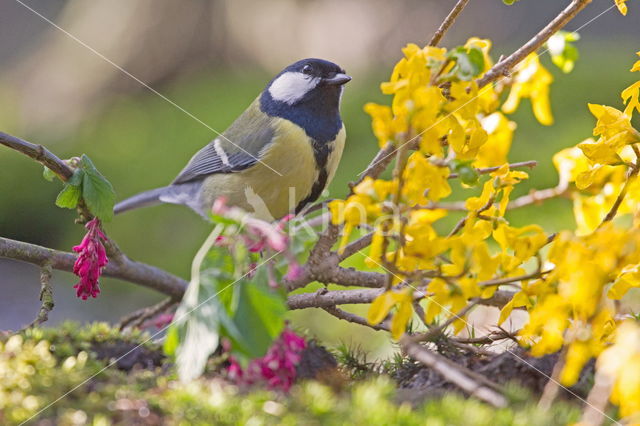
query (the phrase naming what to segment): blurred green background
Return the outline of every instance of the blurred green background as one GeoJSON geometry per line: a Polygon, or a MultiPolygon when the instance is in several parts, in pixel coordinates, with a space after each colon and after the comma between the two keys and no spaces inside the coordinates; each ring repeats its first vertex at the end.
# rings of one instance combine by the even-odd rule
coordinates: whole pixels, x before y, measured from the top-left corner
{"type": "MultiPolygon", "coordinates": [[[[304,56],[318,56],[337,61],[354,77],[343,98],[342,115],[348,130],[347,146],[339,171],[330,189],[330,197],[344,197],[348,183],[366,166],[378,148],[362,106],[368,101],[389,102],[377,89],[401,54],[399,49],[409,41],[424,45],[453,2],[435,1],[346,1],[202,2],[142,1],[86,2],[57,0],[42,4],[31,2],[38,11],[214,129],[221,131],[247,106],[281,67],[304,56]]],[[[195,151],[215,136],[208,128],[21,6],[10,1],[0,4],[0,130],[46,145],[63,159],[86,153],[113,184],[120,199],[170,182],[195,151]]],[[[619,92],[635,80],[629,69],[640,46],[640,9],[632,3],[626,19],[610,8],[612,0],[597,0],[567,28],[572,30],[596,18],[581,30],[582,40],[576,44],[582,54],[573,73],[567,75],[554,68],[546,54],[543,62],[553,72],[552,103],[556,124],[545,128],[534,121],[528,100],[512,118],[518,124],[510,161],[537,160],[540,164],[531,173],[531,179],[519,187],[517,194],[557,184],[557,177],[551,162],[552,154],[589,136],[594,123],[586,107],[587,101],[621,107],[619,92]]],[[[43,181],[40,166],[12,151],[0,147],[0,235],[67,251],[81,240],[84,231],[73,223],[74,213],[53,205],[61,184],[43,181]]],[[[191,259],[210,227],[190,210],[176,206],[162,206],[130,212],[117,218],[105,228],[129,256],[187,278],[191,259]]],[[[528,0],[508,8],[498,0],[472,2],[442,43],[450,47],[464,42],[470,35],[494,39],[493,59],[516,49],[565,4],[556,0],[528,0]]],[[[96,300],[83,301],[75,299],[72,274],[55,273],[55,307],[49,325],[67,319],[112,321],[131,310],[161,300],[160,294],[107,278],[101,281],[102,295],[96,300]]],[[[0,259],[0,329],[16,329],[31,320],[38,308],[38,269],[32,266],[0,259]]],[[[291,314],[295,326],[305,328],[328,343],[354,343],[384,354],[389,348],[385,335],[337,321],[321,311],[307,310],[291,314]]],[[[551,232],[573,227],[570,201],[558,200],[511,213],[514,224],[539,223],[551,232]]]]}

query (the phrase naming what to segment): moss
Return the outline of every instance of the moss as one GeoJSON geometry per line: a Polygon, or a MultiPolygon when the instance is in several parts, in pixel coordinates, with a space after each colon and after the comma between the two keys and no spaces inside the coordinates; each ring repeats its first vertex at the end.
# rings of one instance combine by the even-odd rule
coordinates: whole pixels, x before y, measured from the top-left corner
{"type": "MultiPolygon", "coordinates": [[[[83,424],[105,425],[114,424],[230,424],[328,424],[473,425],[531,425],[564,424],[576,421],[580,413],[579,406],[559,403],[546,412],[539,411],[527,393],[514,387],[511,407],[498,410],[474,400],[451,394],[412,407],[407,403],[399,403],[395,384],[388,376],[369,374],[363,379],[335,388],[311,380],[297,384],[288,395],[257,389],[245,392],[215,376],[184,384],[177,382],[171,365],[166,362],[155,368],[133,368],[127,371],[109,367],[109,361],[99,358],[94,348],[101,345],[142,344],[151,353],[160,349],[153,343],[143,343],[149,338],[143,333],[123,334],[105,324],[95,324],[82,327],[68,323],[54,329],[35,329],[13,337],[0,337],[0,424],[17,424],[33,417],[60,425],[83,424]]],[[[367,365],[363,355],[343,350],[343,358],[352,364],[343,367],[346,371],[359,370],[367,365]]]]}

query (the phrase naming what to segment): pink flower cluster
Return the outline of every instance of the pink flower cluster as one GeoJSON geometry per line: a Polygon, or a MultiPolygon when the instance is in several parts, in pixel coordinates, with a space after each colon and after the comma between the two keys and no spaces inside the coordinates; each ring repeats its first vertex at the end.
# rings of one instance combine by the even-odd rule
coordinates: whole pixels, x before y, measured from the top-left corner
{"type": "Polygon", "coordinates": [[[74,286],[77,296],[85,300],[90,296],[94,298],[100,293],[99,280],[103,268],[107,265],[108,261],[105,248],[102,241],[106,240],[106,237],[100,228],[100,222],[98,218],[94,218],[85,225],[88,230],[80,245],[73,247],[73,250],[79,254],[74,266],[73,271],[76,275],[80,277],[80,281],[74,286]]]}
{"type": "Polygon", "coordinates": [[[296,376],[296,367],[300,362],[303,350],[306,348],[306,341],[289,329],[287,327],[280,336],[269,349],[267,353],[264,357],[252,360],[245,371],[242,368],[234,357],[230,357],[230,364],[227,370],[228,376],[233,381],[238,384],[250,385],[260,383],[265,383],[269,389],[287,392],[290,388],[295,380],[296,376]]]}

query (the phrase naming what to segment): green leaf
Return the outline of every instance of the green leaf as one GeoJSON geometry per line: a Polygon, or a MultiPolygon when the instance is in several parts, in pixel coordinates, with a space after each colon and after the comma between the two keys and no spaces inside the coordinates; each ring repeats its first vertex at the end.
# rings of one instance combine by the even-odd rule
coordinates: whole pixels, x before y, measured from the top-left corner
{"type": "Polygon", "coordinates": [[[476,47],[467,48],[462,46],[456,48],[451,50],[447,55],[449,59],[455,61],[455,65],[443,78],[446,80],[460,79],[458,80],[468,81],[479,75],[484,69],[484,56],[482,51],[476,47]]]}
{"type": "Polygon", "coordinates": [[[69,184],[65,184],[64,188],[60,192],[57,197],[55,203],[59,207],[72,209],[76,208],[79,201],[81,197],[81,187],[75,186],[69,184]]]}
{"type": "Polygon", "coordinates": [[[237,309],[233,317],[233,321],[243,340],[233,347],[235,354],[239,357],[254,358],[263,356],[276,338],[280,335],[285,325],[284,316],[287,309],[285,297],[280,293],[269,288],[266,281],[266,272],[258,274],[250,281],[237,283],[240,295],[237,309]]]}
{"type": "Polygon", "coordinates": [[[475,186],[479,181],[479,175],[476,169],[472,166],[473,160],[453,160],[451,163],[451,167],[452,171],[457,173],[462,183],[469,186],[475,186]]]}
{"type": "Polygon", "coordinates": [[[44,166],[43,173],[43,178],[48,181],[51,182],[52,182],[57,175],[50,169],[48,167],[44,166]]]}
{"type": "MultiPolygon", "coordinates": [[[[175,314],[174,319],[169,329],[164,347],[165,353],[175,356],[178,373],[181,380],[188,381],[196,378],[201,375],[204,370],[208,358],[218,347],[220,336],[220,321],[226,315],[226,311],[217,298],[220,293],[219,284],[229,281],[229,277],[221,273],[217,273],[222,269],[211,267],[211,260],[206,260],[202,264],[210,263],[205,271],[200,273],[198,280],[192,280],[175,314]]],[[[214,261],[224,261],[224,256],[218,254],[214,256],[214,261]]],[[[216,247],[209,253],[221,250],[216,247]]]]}
{"type": "Polygon", "coordinates": [[[458,171],[460,179],[464,184],[469,186],[473,186],[477,184],[479,180],[479,175],[475,168],[467,166],[461,167],[458,171]]]}
{"type": "Polygon", "coordinates": [[[55,204],[59,207],[72,209],[76,208],[82,194],[82,184],[84,173],[84,171],[80,169],[76,169],[70,179],[64,182],[64,187],[58,195],[55,204]]]}
{"type": "Polygon", "coordinates": [[[87,206],[91,213],[99,218],[103,221],[110,221],[113,216],[113,209],[116,197],[115,192],[111,184],[95,167],[89,158],[83,154],[80,165],[84,173],[82,184],[82,196],[87,206]]]}
{"type": "Polygon", "coordinates": [[[502,0],[504,4],[508,5],[512,5],[516,2],[520,0],[502,0]]]}
{"type": "Polygon", "coordinates": [[[549,51],[553,63],[565,73],[569,73],[573,70],[575,63],[579,57],[578,49],[571,43],[580,39],[579,33],[571,32],[559,31],[547,40],[546,46],[549,51]]]}

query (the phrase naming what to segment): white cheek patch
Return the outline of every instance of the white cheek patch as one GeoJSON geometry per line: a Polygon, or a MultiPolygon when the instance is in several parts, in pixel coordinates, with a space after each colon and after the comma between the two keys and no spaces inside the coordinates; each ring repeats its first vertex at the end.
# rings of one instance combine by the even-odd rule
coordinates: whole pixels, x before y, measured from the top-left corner
{"type": "Polygon", "coordinates": [[[274,100],[284,102],[288,104],[292,104],[296,102],[317,86],[319,79],[311,77],[302,73],[296,72],[285,72],[274,81],[269,88],[269,92],[274,100]]]}

